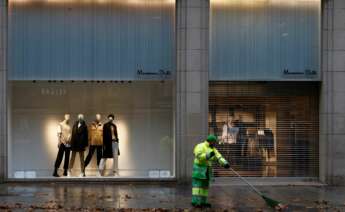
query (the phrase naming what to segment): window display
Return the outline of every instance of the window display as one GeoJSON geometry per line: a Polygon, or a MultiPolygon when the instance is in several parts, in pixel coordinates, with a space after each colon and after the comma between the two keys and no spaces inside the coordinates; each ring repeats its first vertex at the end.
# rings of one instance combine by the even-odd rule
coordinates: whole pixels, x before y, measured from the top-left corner
{"type": "MultiPolygon", "coordinates": [[[[317,83],[245,83],[223,82],[210,82],[209,111],[209,132],[218,136],[219,143],[217,147],[220,151],[242,175],[249,176],[278,176],[301,177],[313,177],[318,175],[318,87],[317,83]]],[[[215,176],[232,176],[231,172],[221,169],[215,169],[215,176]]]]}
{"type": "Polygon", "coordinates": [[[175,52],[175,1],[167,0],[152,0],[134,1],[130,0],[112,1],[66,1],[65,3],[49,1],[18,1],[14,0],[9,2],[8,9],[9,18],[8,29],[9,34],[8,89],[9,102],[8,107],[8,178],[49,178],[80,177],[169,178],[174,176],[174,131],[173,84],[176,67],[175,52]]]}
{"type": "Polygon", "coordinates": [[[239,132],[239,128],[234,126],[233,117],[229,117],[228,121],[223,127],[222,136],[220,140],[220,141],[224,143],[233,144],[237,142],[237,136],[239,132]]]}
{"type": "Polygon", "coordinates": [[[59,177],[58,172],[58,170],[62,161],[62,160],[64,156],[64,171],[63,176],[67,176],[67,174],[69,163],[70,151],[71,143],[70,145],[72,132],[71,127],[69,124],[70,118],[70,114],[65,114],[65,118],[58,126],[58,134],[57,132],[59,144],[58,145],[58,152],[56,160],[55,165],[53,176],[55,177],[59,177]]]}
{"type": "Polygon", "coordinates": [[[86,82],[66,81],[62,82],[24,81],[10,81],[9,127],[9,150],[8,171],[9,178],[47,178],[52,177],[69,178],[119,177],[127,178],[174,177],[173,95],[172,82],[167,81],[123,82],[86,82]]]}
{"type": "Polygon", "coordinates": [[[105,167],[105,164],[108,158],[112,158],[113,159],[113,163],[112,170],[115,177],[118,173],[118,156],[120,155],[119,144],[117,129],[116,125],[113,123],[115,116],[112,114],[108,116],[108,122],[104,125],[103,130],[103,153],[101,161],[99,168],[99,172],[101,176],[102,175],[104,171],[105,167]]]}
{"type": "Polygon", "coordinates": [[[74,165],[75,159],[77,153],[79,154],[80,162],[80,167],[81,171],[80,175],[81,177],[85,176],[84,156],[84,152],[86,148],[88,145],[88,130],[86,124],[84,120],[84,116],[83,114],[79,114],[78,116],[78,120],[74,123],[72,131],[71,144],[71,149],[72,153],[69,165],[68,172],[68,176],[71,176],[71,169],[72,171],[74,165]]]}
{"type": "Polygon", "coordinates": [[[86,168],[90,162],[95,151],[96,151],[97,157],[97,166],[99,167],[100,162],[102,157],[103,139],[103,125],[101,121],[101,116],[100,114],[96,114],[96,116],[95,121],[90,124],[89,129],[89,151],[84,163],[85,167],[86,168]]]}

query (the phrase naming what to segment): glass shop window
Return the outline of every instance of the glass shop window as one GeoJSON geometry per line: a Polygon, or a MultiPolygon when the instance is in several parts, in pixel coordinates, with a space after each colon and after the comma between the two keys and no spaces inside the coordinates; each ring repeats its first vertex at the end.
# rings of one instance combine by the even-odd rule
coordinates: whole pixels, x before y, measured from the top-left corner
{"type": "Polygon", "coordinates": [[[149,81],[105,82],[89,82],[66,81],[46,82],[11,81],[9,87],[11,96],[9,108],[9,143],[8,178],[30,178],[65,177],[87,177],[144,178],[168,178],[174,176],[174,164],[173,101],[172,82],[149,81]]]}
{"type": "MultiPolygon", "coordinates": [[[[314,177],[318,176],[318,136],[319,132],[318,107],[318,85],[314,83],[242,83],[212,82],[210,85],[209,108],[209,132],[218,136],[219,142],[217,147],[220,151],[243,176],[275,176],[298,177],[314,177]]],[[[232,176],[231,172],[219,167],[215,169],[215,177],[232,176]]]]}

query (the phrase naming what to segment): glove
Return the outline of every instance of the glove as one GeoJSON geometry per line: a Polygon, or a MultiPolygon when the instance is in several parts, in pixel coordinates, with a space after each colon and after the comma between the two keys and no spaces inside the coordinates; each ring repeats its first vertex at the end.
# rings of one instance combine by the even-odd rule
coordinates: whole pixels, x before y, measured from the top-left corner
{"type": "Polygon", "coordinates": [[[207,155],[207,159],[209,159],[213,157],[214,155],[215,157],[215,153],[212,151],[213,152],[209,152],[207,155]]]}
{"type": "Polygon", "coordinates": [[[229,163],[225,164],[224,167],[225,169],[229,169],[230,167],[229,163]]]}

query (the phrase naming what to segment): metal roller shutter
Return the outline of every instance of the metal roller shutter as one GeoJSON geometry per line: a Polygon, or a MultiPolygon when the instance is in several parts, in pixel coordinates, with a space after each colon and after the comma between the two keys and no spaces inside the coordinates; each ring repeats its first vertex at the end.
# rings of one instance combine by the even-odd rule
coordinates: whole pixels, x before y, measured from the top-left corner
{"type": "MultiPolygon", "coordinates": [[[[209,89],[209,132],[218,136],[219,140],[218,149],[242,175],[247,176],[268,176],[291,177],[317,177],[319,164],[319,147],[318,143],[319,131],[319,84],[315,82],[218,82],[210,82],[209,89]]],[[[214,172],[215,177],[232,176],[231,172],[216,166],[214,172]]]]}

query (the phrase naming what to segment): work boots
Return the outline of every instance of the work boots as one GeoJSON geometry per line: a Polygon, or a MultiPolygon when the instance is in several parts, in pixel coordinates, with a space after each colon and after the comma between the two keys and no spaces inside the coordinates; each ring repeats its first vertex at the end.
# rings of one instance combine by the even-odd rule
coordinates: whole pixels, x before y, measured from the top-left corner
{"type": "Polygon", "coordinates": [[[205,208],[211,208],[213,206],[209,203],[206,203],[201,205],[205,208]]]}
{"type": "Polygon", "coordinates": [[[196,208],[210,208],[213,206],[209,203],[197,204],[193,203],[192,202],[192,206],[196,208]]]}

